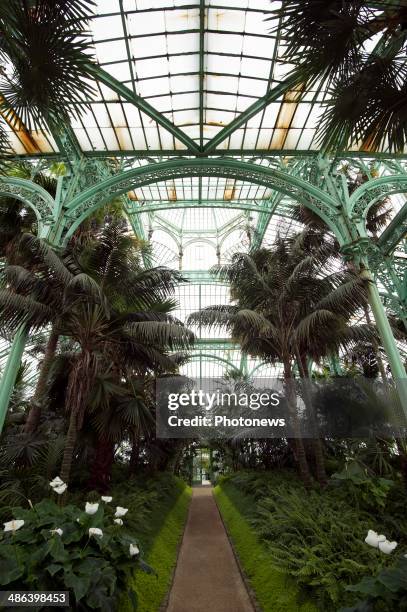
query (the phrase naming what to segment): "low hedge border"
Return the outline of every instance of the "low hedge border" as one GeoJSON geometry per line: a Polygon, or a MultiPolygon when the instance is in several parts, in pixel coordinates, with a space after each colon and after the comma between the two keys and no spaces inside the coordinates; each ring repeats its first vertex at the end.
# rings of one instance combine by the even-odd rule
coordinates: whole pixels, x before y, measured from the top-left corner
{"type": "MultiPolygon", "coordinates": [[[[144,560],[155,570],[157,576],[137,570],[135,573],[133,586],[136,592],[138,601],[137,612],[159,612],[164,604],[171,586],[179,549],[186,522],[191,496],[191,488],[177,479],[177,485],[173,488],[177,493],[175,499],[165,499],[163,503],[158,505],[149,518],[150,523],[149,528],[150,538],[141,538],[144,560]]],[[[132,608],[128,600],[123,600],[118,612],[131,612],[132,608]]]]}

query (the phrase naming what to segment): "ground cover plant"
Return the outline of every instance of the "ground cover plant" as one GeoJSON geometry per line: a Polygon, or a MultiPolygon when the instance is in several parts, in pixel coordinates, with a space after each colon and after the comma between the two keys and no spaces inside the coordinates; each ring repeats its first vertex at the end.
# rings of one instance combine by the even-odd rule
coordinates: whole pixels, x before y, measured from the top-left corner
{"type": "MultiPolygon", "coordinates": [[[[336,610],[355,601],[354,591],[387,601],[383,591],[373,585],[381,584],[379,580],[364,578],[386,571],[398,576],[401,569],[390,569],[402,562],[400,556],[407,551],[407,522],[405,518],[406,495],[403,490],[395,486],[385,490],[386,503],[377,504],[373,495],[367,500],[361,491],[359,507],[354,505],[347,486],[343,482],[339,485],[333,478],[326,490],[316,489],[306,492],[294,473],[265,473],[245,472],[229,476],[220,486],[224,495],[232,500],[243,514],[261,541],[268,559],[277,570],[293,578],[320,610],[336,610]],[[397,542],[397,548],[387,554],[365,541],[369,529],[385,536],[391,542],[397,542]],[[359,582],[359,587],[351,586],[359,582]]],[[[390,610],[403,601],[402,585],[389,578],[388,604],[383,603],[383,610],[390,610]]],[[[380,480],[371,478],[373,487],[380,487],[380,480]]]]}

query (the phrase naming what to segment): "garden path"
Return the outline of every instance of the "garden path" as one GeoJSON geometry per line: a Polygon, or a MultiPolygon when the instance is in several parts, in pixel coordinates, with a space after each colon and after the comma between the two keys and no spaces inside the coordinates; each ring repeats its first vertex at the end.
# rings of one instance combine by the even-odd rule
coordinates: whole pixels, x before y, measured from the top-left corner
{"type": "Polygon", "coordinates": [[[237,565],[230,543],[214,499],[212,486],[194,487],[187,523],[183,538],[167,607],[167,612],[253,612],[253,607],[237,565]]]}

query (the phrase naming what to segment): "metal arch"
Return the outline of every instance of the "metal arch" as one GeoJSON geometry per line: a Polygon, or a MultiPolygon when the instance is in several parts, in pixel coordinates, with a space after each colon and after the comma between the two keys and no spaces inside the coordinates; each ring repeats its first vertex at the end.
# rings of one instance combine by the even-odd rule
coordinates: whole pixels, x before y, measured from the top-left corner
{"type": "Polygon", "coordinates": [[[39,185],[29,180],[15,177],[0,176],[0,189],[2,194],[6,196],[10,196],[20,200],[33,209],[39,221],[43,222],[50,217],[55,218],[55,201],[49,193],[39,185]]]}
{"type": "Polygon", "coordinates": [[[145,185],[173,179],[191,176],[213,176],[226,178],[231,177],[235,179],[265,186],[281,192],[308,207],[321,217],[337,235],[340,231],[335,221],[338,210],[338,205],[334,198],[317,187],[302,179],[279,170],[252,163],[223,158],[221,159],[186,159],[157,163],[129,170],[111,177],[88,189],[72,199],[65,209],[65,214],[72,219],[72,225],[67,234],[68,239],[84,219],[94,211],[108,201],[128,191],[145,185]]]}
{"type": "Polygon", "coordinates": [[[20,200],[23,204],[27,206],[33,210],[36,216],[38,223],[42,223],[42,219],[40,213],[36,207],[20,193],[18,191],[10,190],[3,189],[3,185],[0,185],[0,196],[11,197],[17,200],[20,200]]]}
{"type": "Polygon", "coordinates": [[[195,243],[203,243],[207,244],[216,251],[216,246],[217,246],[213,239],[198,236],[190,238],[187,242],[186,242],[182,245],[184,250],[189,247],[195,243]]]}
{"type": "Polygon", "coordinates": [[[407,234],[407,202],[406,202],[380,236],[378,242],[378,244],[382,251],[386,256],[392,253],[407,234]]]}
{"type": "Polygon", "coordinates": [[[219,241],[219,248],[222,249],[224,242],[235,232],[241,232],[242,230],[242,226],[240,225],[236,225],[232,227],[222,236],[222,237],[219,241]]]}
{"type": "Polygon", "coordinates": [[[369,209],[380,199],[396,193],[404,193],[407,189],[407,174],[400,174],[396,175],[390,175],[370,180],[357,188],[349,198],[349,214],[366,219],[369,209]]]}
{"type": "MultiPolygon", "coordinates": [[[[270,367],[275,367],[275,365],[269,362],[260,362],[262,363],[258,363],[248,374],[249,377],[252,377],[256,371],[265,366],[270,367]]],[[[281,362],[275,362],[277,363],[280,365],[282,370],[282,364],[279,363],[281,362]]]]}
{"type": "Polygon", "coordinates": [[[174,242],[177,249],[179,249],[181,245],[180,241],[178,239],[171,229],[170,230],[160,223],[156,222],[154,227],[152,227],[153,232],[153,236],[154,236],[154,232],[159,231],[160,231],[168,235],[174,242]]]}
{"type": "Polygon", "coordinates": [[[232,368],[237,371],[239,371],[239,367],[238,369],[233,363],[224,358],[211,353],[208,353],[199,351],[198,353],[194,353],[189,356],[188,357],[188,361],[191,362],[195,361],[199,361],[201,357],[203,357],[208,360],[221,362],[232,368]]]}

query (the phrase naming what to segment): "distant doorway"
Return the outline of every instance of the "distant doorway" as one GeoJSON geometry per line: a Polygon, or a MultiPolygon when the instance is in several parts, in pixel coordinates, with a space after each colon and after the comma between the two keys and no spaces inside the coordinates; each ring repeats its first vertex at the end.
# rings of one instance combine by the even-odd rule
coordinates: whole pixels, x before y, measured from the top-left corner
{"type": "Polygon", "coordinates": [[[199,448],[196,450],[196,454],[193,459],[192,485],[211,485],[211,456],[209,448],[199,448]]]}

